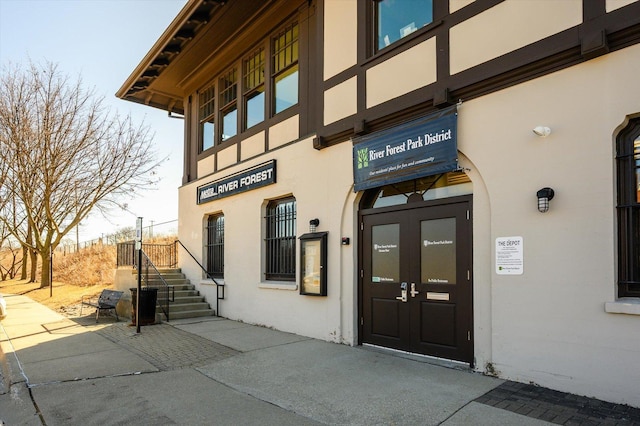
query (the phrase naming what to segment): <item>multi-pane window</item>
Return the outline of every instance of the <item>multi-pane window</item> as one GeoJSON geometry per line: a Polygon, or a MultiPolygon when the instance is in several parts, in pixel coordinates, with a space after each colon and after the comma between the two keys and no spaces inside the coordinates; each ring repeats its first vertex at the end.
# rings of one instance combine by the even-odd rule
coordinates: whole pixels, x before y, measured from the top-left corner
{"type": "Polygon", "coordinates": [[[298,36],[299,28],[297,22],[284,28],[273,40],[272,62],[273,66],[273,103],[274,113],[276,114],[298,103],[298,65],[299,47],[298,36]]]}
{"type": "Polygon", "coordinates": [[[376,50],[380,50],[390,45],[407,36],[433,21],[433,0],[372,0],[374,5],[374,11],[375,23],[374,21],[376,50]]]}
{"type": "Polygon", "coordinates": [[[266,211],[266,265],[265,276],[267,280],[278,280],[295,281],[296,275],[296,202],[294,197],[270,201],[266,211]]]}
{"type": "Polygon", "coordinates": [[[640,297],[640,117],[630,122],[628,126],[618,136],[616,149],[617,179],[617,208],[618,230],[618,297],[640,297]]]}
{"type": "Polygon", "coordinates": [[[207,272],[212,276],[216,278],[222,278],[224,275],[224,214],[210,215],[207,220],[206,231],[207,238],[206,245],[207,272]]]}
{"type": "Polygon", "coordinates": [[[241,54],[228,70],[216,76],[212,85],[199,92],[198,101],[198,114],[200,146],[200,153],[234,137],[238,134],[262,123],[281,112],[299,103],[299,25],[292,22],[264,39],[251,50],[241,54]]]}
{"type": "Polygon", "coordinates": [[[215,87],[211,86],[200,93],[199,98],[200,148],[200,152],[204,151],[214,146],[215,128],[215,87]]]}
{"type": "Polygon", "coordinates": [[[264,83],[265,61],[265,50],[261,48],[254,52],[244,61],[243,72],[244,106],[245,110],[244,121],[244,129],[247,129],[263,121],[265,117],[265,88],[264,83]]]}
{"type": "Polygon", "coordinates": [[[224,141],[236,135],[237,131],[237,73],[235,68],[230,70],[219,79],[220,104],[221,116],[221,140],[224,141]]]}

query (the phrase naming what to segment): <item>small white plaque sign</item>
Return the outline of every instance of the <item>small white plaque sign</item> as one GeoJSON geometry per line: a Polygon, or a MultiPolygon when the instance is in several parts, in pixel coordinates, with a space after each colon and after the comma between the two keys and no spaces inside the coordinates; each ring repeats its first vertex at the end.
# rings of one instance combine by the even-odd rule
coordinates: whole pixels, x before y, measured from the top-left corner
{"type": "Polygon", "coordinates": [[[496,258],[496,273],[500,275],[522,275],[524,270],[523,267],[524,262],[523,253],[523,238],[519,236],[515,236],[513,237],[502,237],[496,238],[496,247],[495,252],[496,258]]]}

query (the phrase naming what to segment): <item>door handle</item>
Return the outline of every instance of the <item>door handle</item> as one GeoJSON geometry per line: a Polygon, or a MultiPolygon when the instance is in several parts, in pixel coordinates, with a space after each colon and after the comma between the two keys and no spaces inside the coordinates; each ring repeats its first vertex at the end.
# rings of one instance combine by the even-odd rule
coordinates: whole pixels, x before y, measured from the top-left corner
{"type": "Polygon", "coordinates": [[[402,282],[401,285],[401,296],[397,296],[395,300],[399,300],[403,302],[407,302],[408,301],[407,288],[407,284],[406,282],[402,282]]]}
{"type": "Polygon", "coordinates": [[[410,293],[412,298],[415,298],[416,295],[419,294],[419,291],[416,291],[415,287],[415,283],[411,283],[411,289],[410,293]]]}

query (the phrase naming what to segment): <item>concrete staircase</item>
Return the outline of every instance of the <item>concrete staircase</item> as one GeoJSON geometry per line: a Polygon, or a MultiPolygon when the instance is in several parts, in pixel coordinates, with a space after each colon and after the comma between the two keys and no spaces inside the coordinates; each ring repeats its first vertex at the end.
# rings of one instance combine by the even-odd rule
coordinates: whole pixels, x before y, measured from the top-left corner
{"type": "MultiPolygon", "coordinates": [[[[169,301],[169,321],[177,319],[190,318],[209,316],[214,316],[215,312],[195,287],[185,276],[180,269],[159,269],[160,274],[166,283],[174,288],[174,302],[169,301]]],[[[158,295],[158,304],[164,304],[164,286],[160,278],[150,275],[148,286],[159,288],[158,295]]],[[[163,322],[166,318],[158,305],[156,310],[156,314],[161,314],[163,322]]],[[[169,298],[171,298],[171,292],[169,292],[169,298]]]]}

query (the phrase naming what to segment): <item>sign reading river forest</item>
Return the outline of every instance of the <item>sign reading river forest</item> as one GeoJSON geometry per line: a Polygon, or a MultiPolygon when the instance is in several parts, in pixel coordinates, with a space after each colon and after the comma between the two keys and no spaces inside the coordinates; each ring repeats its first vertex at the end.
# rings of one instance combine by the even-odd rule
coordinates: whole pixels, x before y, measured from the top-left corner
{"type": "Polygon", "coordinates": [[[353,139],[354,192],[451,171],[458,169],[457,146],[457,107],[455,106],[403,124],[392,128],[353,139]]]}
{"type": "Polygon", "coordinates": [[[216,181],[198,187],[197,192],[197,204],[200,204],[255,189],[264,186],[272,184],[276,182],[276,160],[270,161],[242,171],[216,181]]]}

